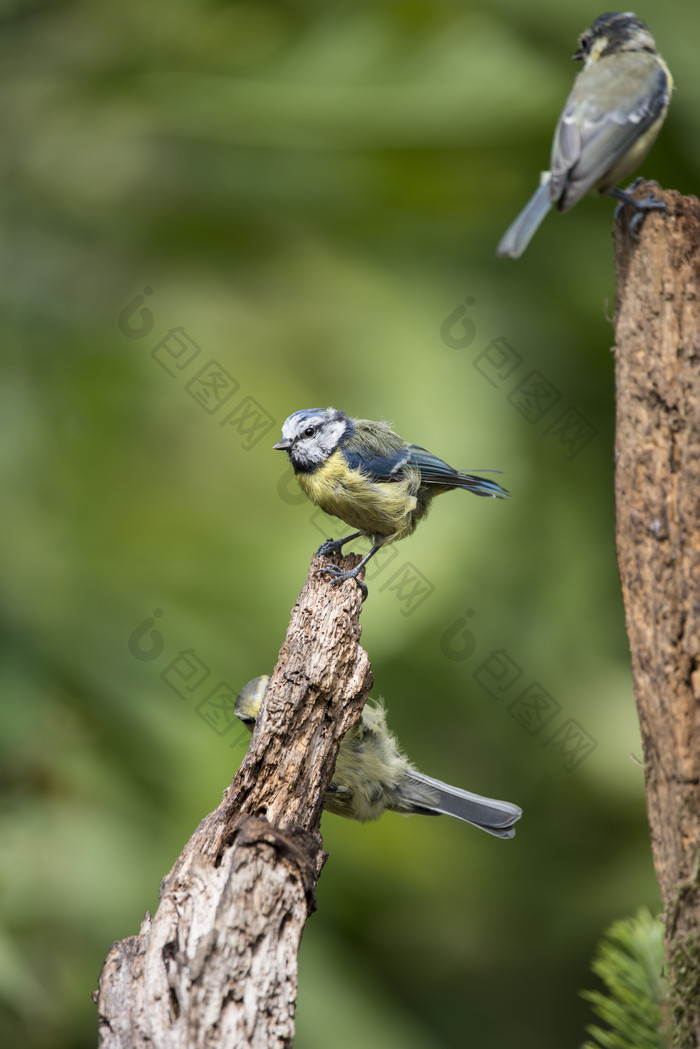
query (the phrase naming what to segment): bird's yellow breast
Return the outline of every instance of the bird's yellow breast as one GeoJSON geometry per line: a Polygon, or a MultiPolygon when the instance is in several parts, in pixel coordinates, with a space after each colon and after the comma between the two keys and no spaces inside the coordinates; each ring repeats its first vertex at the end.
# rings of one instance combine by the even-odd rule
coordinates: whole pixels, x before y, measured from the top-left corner
{"type": "Polygon", "coordinates": [[[407,470],[403,479],[390,482],[373,481],[359,470],[350,469],[341,451],[337,450],[313,473],[297,473],[297,481],[309,499],[327,513],[372,536],[386,537],[386,541],[394,541],[411,533],[417,521],[414,514],[417,504],[416,493],[420,484],[420,472],[415,470],[407,470]]]}

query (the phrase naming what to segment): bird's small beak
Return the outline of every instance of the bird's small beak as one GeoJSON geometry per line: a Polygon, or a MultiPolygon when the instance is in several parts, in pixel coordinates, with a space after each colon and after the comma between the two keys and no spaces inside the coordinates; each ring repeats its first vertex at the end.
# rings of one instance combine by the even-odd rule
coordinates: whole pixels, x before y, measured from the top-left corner
{"type": "Polygon", "coordinates": [[[291,439],[287,438],[283,438],[271,447],[275,450],[284,450],[286,451],[290,449],[293,443],[291,439]]]}

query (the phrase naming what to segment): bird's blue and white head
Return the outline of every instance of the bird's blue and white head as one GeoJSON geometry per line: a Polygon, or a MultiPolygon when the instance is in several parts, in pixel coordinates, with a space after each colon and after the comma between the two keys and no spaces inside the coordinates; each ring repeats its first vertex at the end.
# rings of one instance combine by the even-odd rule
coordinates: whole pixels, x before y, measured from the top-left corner
{"type": "Polygon", "coordinates": [[[282,427],[282,439],[273,446],[274,449],[286,451],[296,472],[312,472],[324,463],[354,429],[353,421],[340,410],[329,409],[306,409],[295,412],[286,419],[282,427]]]}

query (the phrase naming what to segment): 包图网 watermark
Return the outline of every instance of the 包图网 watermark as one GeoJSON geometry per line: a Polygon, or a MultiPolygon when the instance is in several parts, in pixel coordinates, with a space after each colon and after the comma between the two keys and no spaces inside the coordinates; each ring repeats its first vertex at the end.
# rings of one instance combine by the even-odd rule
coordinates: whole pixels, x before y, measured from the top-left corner
{"type": "MultiPolygon", "coordinates": [[[[575,718],[563,715],[561,703],[536,680],[529,677],[505,648],[501,647],[482,654],[477,666],[472,670],[471,677],[490,698],[498,701],[505,699],[508,713],[528,735],[537,739],[543,749],[549,749],[558,754],[566,771],[574,771],[597,749],[598,743],[575,718]]],[[[476,611],[470,608],[454,620],[440,638],[440,647],[443,655],[454,661],[468,661],[477,653],[478,642],[471,623],[476,611]]]]}
{"type": "MultiPolygon", "coordinates": [[[[182,700],[193,703],[193,710],[218,737],[225,737],[235,726],[239,730],[229,745],[229,749],[233,749],[249,738],[249,733],[241,724],[235,713],[236,691],[223,679],[217,680],[211,669],[192,648],[184,648],[174,653],[160,673],[160,679],[182,700]]],[[[162,608],[155,608],[153,613],[136,626],[129,636],[127,642],[129,652],[137,660],[143,662],[153,662],[164,657],[166,650],[166,640],[160,627],[163,614],[162,608]]]]}
{"type": "MultiPolygon", "coordinates": [[[[530,425],[544,424],[541,433],[558,441],[565,459],[572,460],[588,446],[598,432],[579,410],[571,404],[562,403],[562,394],[539,369],[528,369],[522,354],[515,349],[504,335],[480,341],[478,351],[473,354],[472,366],[492,387],[506,391],[506,399],[530,425]]],[[[475,297],[468,296],[446,317],[440,328],[441,340],[451,349],[469,350],[477,341],[477,326],[469,311],[476,305],[475,297]]]]}
{"type": "MultiPolygon", "coordinates": [[[[170,378],[182,381],[184,391],[210,416],[217,416],[217,423],[222,429],[239,437],[243,450],[249,451],[277,425],[276,421],[252,395],[244,393],[240,395],[240,384],[216,358],[202,359],[202,349],[183,326],[168,328],[150,348],[150,356],[170,378]]],[[[131,299],[118,315],[118,327],[123,335],[133,341],[150,337],[155,327],[155,315],[146,302],[153,294],[152,287],[145,287],[142,292],[131,299]]]]}

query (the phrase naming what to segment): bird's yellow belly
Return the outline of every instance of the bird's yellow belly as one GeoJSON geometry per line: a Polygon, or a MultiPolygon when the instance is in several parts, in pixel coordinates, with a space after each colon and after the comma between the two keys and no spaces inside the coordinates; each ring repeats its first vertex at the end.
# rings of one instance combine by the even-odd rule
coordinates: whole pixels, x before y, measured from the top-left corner
{"type": "Polygon", "coordinates": [[[309,499],[327,513],[340,519],[356,529],[390,542],[410,534],[415,526],[413,518],[417,503],[416,494],[421,476],[410,471],[404,479],[393,482],[372,481],[358,470],[350,470],[341,452],[336,450],[322,466],[312,473],[297,473],[297,481],[309,499]]]}

